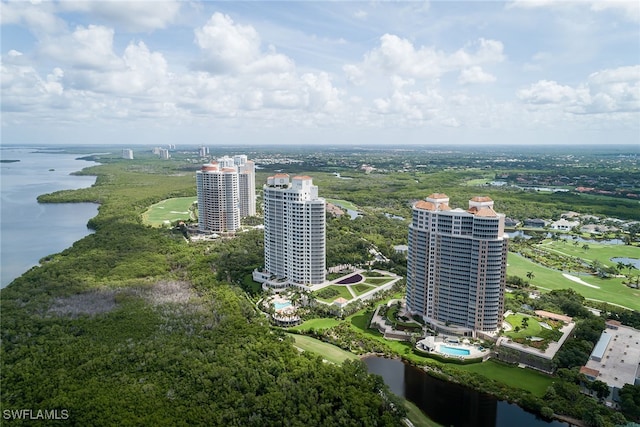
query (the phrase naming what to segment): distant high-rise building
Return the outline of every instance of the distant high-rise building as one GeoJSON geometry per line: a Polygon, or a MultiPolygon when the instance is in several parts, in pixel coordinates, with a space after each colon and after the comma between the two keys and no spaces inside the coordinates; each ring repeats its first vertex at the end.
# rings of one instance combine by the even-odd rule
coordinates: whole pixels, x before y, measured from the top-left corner
{"type": "Polygon", "coordinates": [[[424,200],[414,204],[412,222],[409,227],[408,246],[406,303],[409,311],[420,316],[438,330],[461,335],[474,335],[476,331],[492,332],[500,328],[504,307],[504,291],[506,280],[506,262],[508,241],[504,232],[504,215],[493,211],[493,201],[487,197],[475,197],[471,199],[467,210],[449,208],[449,197],[444,194],[432,194],[424,200]]]}
{"type": "Polygon", "coordinates": [[[238,166],[239,176],[239,191],[240,215],[242,218],[256,215],[256,200],[255,177],[255,162],[248,160],[245,157],[244,162],[238,166]]]}
{"type": "Polygon", "coordinates": [[[268,178],[263,188],[264,208],[264,239],[265,267],[264,276],[285,279],[289,284],[310,285],[319,284],[325,282],[326,258],[326,233],[325,200],[318,197],[318,187],[313,185],[311,176],[294,176],[291,181],[289,175],[280,173],[268,178]]]}
{"type": "Polygon", "coordinates": [[[217,159],[217,163],[222,167],[232,167],[236,166],[236,165],[233,158],[228,156],[224,156],[222,157],[217,159]]]}
{"type": "Polygon", "coordinates": [[[133,159],[133,150],[131,149],[123,149],[122,152],[122,158],[127,159],[133,159]]]}
{"type": "Polygon", "coordinates": [[[248,159],[246,155],[234,155],[233,158],[234,163],[236,166],[240,166],[245,164],[248,160],[248,159]]]}
{"type": "Polygon", "coordinates": [[[237,230],[240,226],[239,182],[237,169],[233,167],[222,167],[215,162],[201,166],[201,170],[196,172],[198,207],[199,231],[227,232],[237,230]]]}
{"type": "Polygon", "coordinates": [[[170,154],[168,149],[160,148],[159,149],[159,155],[161,159],[167,160],[170,158],[170,154]]]}
{"type": "Polygon", "coordinates": [[[203,146],[198,149],[199,157],[203,158],[209,155],[209,148],[204,146],[203,146]]]}

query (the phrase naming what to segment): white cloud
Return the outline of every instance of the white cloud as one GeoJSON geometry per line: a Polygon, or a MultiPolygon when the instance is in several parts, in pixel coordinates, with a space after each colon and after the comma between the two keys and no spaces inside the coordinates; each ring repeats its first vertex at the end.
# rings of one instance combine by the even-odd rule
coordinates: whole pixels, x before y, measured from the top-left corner
{"type": "Polygon", "coordinates": [[[577,90],[569,86],[563,86],[554,81],[541,80],[533,84],[528,88],[519,90],[517,93],[518,98],[527,103],[536,104],[551,104],[574,103],[577,99],[579,95],[577,90]]]}
{"type": "Polygon", "coordinates": [[[59,6],[62,11],[83,12],[95,19],[103,20],[111,26],[120,27],[128,31],[149,31],[165,28],[174,21],[180,9],[180,2],[174,0],[152,1],[148,0],[124,1],[70,1],[66,1],[60,2],[59,6]]]}
{"type": "Polygon", "coordinates": [[[364,78],[364,74],[363,70],[359,67],[355,65],[351,64],[347,64],[343,66],[343,70],[346,76],[347,80],[351,83],[355,85],[361,85],[365,82],[364,78]]]}
{"type": "Polygon", "coordinates": [[[528,88],[522,89],[517,92],[517,97],[527,104],[551,106],[571,113],[582,114],[589,113],[640,112],[640,66],[630,66],[613,69],[607,69],[591,74],[586,82],[575,87],[561,85],[554,81],[543,80],[533,84],[528,88]]]}
{"type": "Polygon", "coordinates": [[[599,1],[595,1],[591,3],[591,10],[598,12],[606,10],[611,10],[613,11],[626,20],[637,23],[640,22],[640,2],[632,0],[601,0],[599,1]]]}
{"type": "MultiPolygon", "coordinates": [[[[439,77],[445,73],[482,64],[501,62],[504,58],[503,49],[503,44],[499,41],[481,38],[450,54],[444,52],[431,47],[424,46],[416,48],[411,41],[391,34],[385,34],[380,39],[380,46],[367,53],[363,62],[360,67],[370,71],[382,70],[387,74],[404,76],[425,79],[431,79],[439,77]]],[[[353,67],[347,70],[353,75],[353,67]]]]}
{"type": "Polygon", "coordinates": [[[507,3],[506,9],[515,8],[529,9],[538,8],[546,8],[570,10],[576,8],[585,9],[585,6],[589,6],[589,9],[594,12],[612,11],[625,20],[633,22],[640,22],[640,2],[633,0],[620,0],[570,1],[546,0],[517,0],[507,3]]]}
{"type": "Polygon", "coordinates": [[[248,25],[236,25],[230,17],[216,12],[211,17],[205,26],[195,29],[196,44],[203,50],[206,57],[203,66],[207,71],[218,73],[240,71],[242,67],[246,66],[259,59],[261,42],[258,34],[254,28],[248,25]]]}
{"type": "Polygon", "coordinates": [[[51,34],[60,32],[66,30],[66,23],[61,19],[54,15],[54,9],[55,6],[53,2],[46,2],[42,4],[35,4],[24,1],[12,1],[4,2],[4,0],[1,4],[0,23],[3,25],[12,24],[25,25],[33,34],[51,34]]]}
{"type": "Polygon", "coordinates": [[[40,53],[59,63],[65,64],[75,68],[108,69],[117,67],[118,59],[113,51],[113,44],[114,30],[103,26],[90,25],[87,27],[78,26],[73,33],[64,35],[57,37],[47,37],[41,42],[40,53]]]}
{"type": "Polygon", "coordinates": [[[496,77],[489,73],[485,73],[480,66],[472,66],[472,67],[461,70],[458,80],[459,84],[482,83],[491,83],[496,81],[496,77]]]}

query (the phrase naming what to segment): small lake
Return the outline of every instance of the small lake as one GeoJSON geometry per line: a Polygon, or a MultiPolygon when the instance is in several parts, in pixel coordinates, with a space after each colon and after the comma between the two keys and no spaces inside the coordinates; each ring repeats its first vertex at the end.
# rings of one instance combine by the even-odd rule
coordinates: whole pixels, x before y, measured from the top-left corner
{"type": "Polygon", "coordinates": [[[633,265],[636,269],[640,269],[640,259],[623,257],[615,257],[610,259],[612,260],[610,261],[617,263],[621,262],[624,264],[629,264],[633,265]]]}
{"type": "Polygon", "coordinates": [[[367,366],[370,373],[381,375],[386,383],[394,393],[407,399],[420,408],[430,419],[444,426],[469,427],[565,427],[569,424],[557,421],[548,422],[514,404],[499,400],[487,394],[481,393],[457,384],[444,381],[427,375],[423,370],[404,363],[400,360],[377,357],[368,357],[363,360],[367,366]]]}

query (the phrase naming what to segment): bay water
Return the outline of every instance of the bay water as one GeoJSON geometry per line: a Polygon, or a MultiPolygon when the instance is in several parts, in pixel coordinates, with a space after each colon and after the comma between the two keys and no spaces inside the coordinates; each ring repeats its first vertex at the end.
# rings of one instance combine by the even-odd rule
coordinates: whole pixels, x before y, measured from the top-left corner
{"type": "Polygon", "coordinates": [[[30,147],[1,147],[0,155],[0,197],[0,288],[6,286],[32,267],[38,265],[41,258],[60,252],[91,232],[87,227],[88,220],[97,215],[98,204],[89,203],[37,203],[37,196],[60,190],[90,187],[95,181],[95,176],[76,176],[70,174],[97,163],[77,159],[82,155],[57,152],[51,149],[30,147]],[[5,162],[8,160],[20,160],[16,162],[5,162]]]}

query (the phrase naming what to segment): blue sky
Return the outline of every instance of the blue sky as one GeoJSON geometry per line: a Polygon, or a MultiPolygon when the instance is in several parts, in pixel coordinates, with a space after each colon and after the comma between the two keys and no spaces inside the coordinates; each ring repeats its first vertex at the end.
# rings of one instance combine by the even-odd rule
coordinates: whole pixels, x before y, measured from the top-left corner
{"type": "Polygon", "coordinates": [[[232,144],[389,144],[640,144],[640,1],[436,1],[430,2],[300,1],[202,2],[178,1],[20,1],[1,2],[2,108],[2,143],[165,144],[227,145],[232,144]]]}

